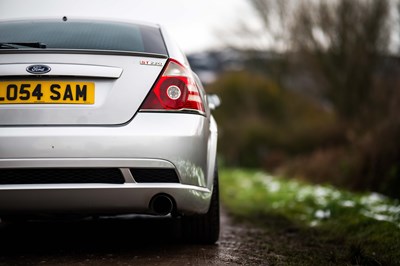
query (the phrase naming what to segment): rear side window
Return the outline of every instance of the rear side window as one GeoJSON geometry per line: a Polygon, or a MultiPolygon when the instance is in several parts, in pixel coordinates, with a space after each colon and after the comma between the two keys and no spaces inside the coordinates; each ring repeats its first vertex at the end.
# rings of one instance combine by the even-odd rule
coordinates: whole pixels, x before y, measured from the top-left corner
{"type": "MultiPolygon", "coordinates": [[[[42,20],[38,21],[30,21],[0,22],[0,43],[31,43],[36,42],[45,43],[48,49],[72,49],[95,50],[124,51],[133,52],[141,52],[168,55],[159,28],[155,27],[135,24],[114,22],[90,21],[51,21],[42,20]]],[[[28,47],[21,47],[21,49],[33,49],[28,47]]]]}

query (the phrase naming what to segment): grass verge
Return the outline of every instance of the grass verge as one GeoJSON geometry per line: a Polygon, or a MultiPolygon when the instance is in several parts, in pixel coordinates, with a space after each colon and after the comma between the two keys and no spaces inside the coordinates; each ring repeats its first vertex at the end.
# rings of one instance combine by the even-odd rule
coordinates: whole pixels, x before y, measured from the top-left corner
{"type": "Polygon", "coordinates": [[[266,244],[266,252],[271,254],[271,258],[281,257],[279,261],[271,261],[275,264],[288,265],[336,265],[400,265],[400,203],[375,193],[365,194],[356,194],[334,188],[330,186],[312,185],[292,180],[287,180],[272,176],[262,172],[236,169],[224,169],[220,171],[221,193],[221,199],[226,209],[237,218],[262,226],[271,237],[266,244]]]}

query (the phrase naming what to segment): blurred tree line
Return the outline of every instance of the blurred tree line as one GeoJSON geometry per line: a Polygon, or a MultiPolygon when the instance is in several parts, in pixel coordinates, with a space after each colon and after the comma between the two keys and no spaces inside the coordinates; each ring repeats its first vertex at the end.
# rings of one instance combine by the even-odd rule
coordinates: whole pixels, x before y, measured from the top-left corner
{"type": "Polygon", "coordinates": [[[400,60],[397,56],[399,46],[392,38],[400,35],[398,0],[249,0],[263,26],[255,28],[245,22],[239,25],[236,33],[230,37],[230,44],[247,56],[245,67],[241,70],[226,72],[206,89],[221,95],[223,105],[214,113],[220,125],[220,137],[219,148],[225,164],[249,167],[262,167],[289,176],[296,176],[319,182],[326,182],[361,190],[369,189],[400,198],[400,60]]]}

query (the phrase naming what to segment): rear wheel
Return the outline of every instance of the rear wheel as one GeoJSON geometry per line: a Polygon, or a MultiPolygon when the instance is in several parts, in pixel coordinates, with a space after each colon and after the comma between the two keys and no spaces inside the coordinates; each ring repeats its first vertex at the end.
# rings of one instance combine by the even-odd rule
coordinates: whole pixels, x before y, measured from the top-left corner
{"type": "Polygon", "coordinates": [[[183,235],[185,238],[187,240],[194,243],[205,244],[213,244],[219,239],[220,223],[219,196],[218,171],[216,167],[214,174],[214,185],[209,209],[207,213],[203,215],[198,215],[192,216],[182,217],[182,225],[183,235]]]}

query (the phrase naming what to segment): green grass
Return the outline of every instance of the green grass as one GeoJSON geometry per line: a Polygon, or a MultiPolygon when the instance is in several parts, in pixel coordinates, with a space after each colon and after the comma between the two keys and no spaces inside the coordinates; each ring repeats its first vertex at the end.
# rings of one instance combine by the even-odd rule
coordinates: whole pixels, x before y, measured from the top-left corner
{"type": "Polygon", "coordinates": [[[271,245],[271,249],[279,252],[288,259],[283,264],[302,265],[317,264],[400,265],[400,203],[375,193],[365,194],[357,194],[337,189],[331,186],[314,185],[292,180],[287,180],[269,175],[263,172],[234,169],[225,169],[220,172],[221,192],[221,199],[226,209],[236,217],[262,226],[280,241],[271,245]]]}

